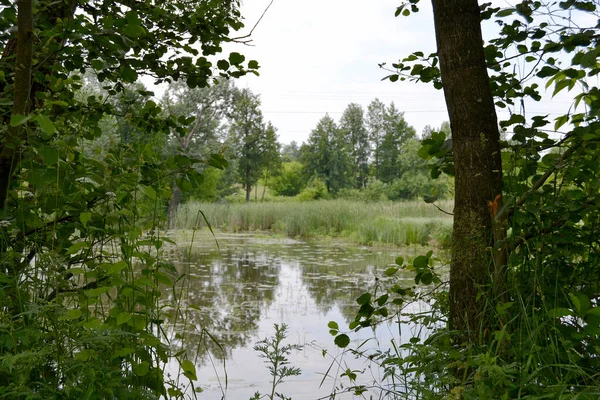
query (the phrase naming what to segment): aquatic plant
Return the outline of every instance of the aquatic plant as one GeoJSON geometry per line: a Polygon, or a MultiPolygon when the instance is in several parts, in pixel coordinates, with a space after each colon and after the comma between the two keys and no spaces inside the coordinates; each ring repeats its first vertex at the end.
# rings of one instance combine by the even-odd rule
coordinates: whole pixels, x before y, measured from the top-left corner
{"type": "Polygon", "coordinates": [[[287,338],[287,324],[274,324],[275,334],[258,342],[254,347],[254,350],[259,353],[260,357],[265,359],[265,363],[272,377],[270,394],[261,396],[258,391],[250,400],[257,400],[265,396],[270,400],[277,398],[284,400],[290,400],[292,399],[276,392],[277,386],[282,383],[284,378],[301,375],[301,369],[290,365],[288,357],[293,350],[301,350],[304,346],[296,344],[291,344],[283,345],[282,342],[287,338]]]}

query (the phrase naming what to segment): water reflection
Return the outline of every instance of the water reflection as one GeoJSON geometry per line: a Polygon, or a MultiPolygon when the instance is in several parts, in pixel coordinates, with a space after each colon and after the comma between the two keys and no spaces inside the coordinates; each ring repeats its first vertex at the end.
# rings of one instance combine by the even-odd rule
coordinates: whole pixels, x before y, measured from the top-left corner
{"type": "MultiPolygon", "coordinates": [[[[196,362],[200,385],[205,391],[201,398],[218,399],[222,397],[224,372],[212,365],[215,359],[227,359],[228,386],[225,398],[247,399],[257,390],[266,392],[270,375],[252,348],[257,341],[273,333],[272,323],[287,323],[290,327],[289,341],[307,345],[302,353],[293,354],[292,361],[303,369],[303,374],[282,386],[280,390],[296,399],[312,399],[329,394],[339,383],[335,381],[319,390],[319,384],[332,359],[323,358],[320,348],[329,349],[330,356],[335,357],[339,354],[327,329],[327,323],[332,319],[346,326],[356,313],[356,298],[375,283],[375,279],[399,254],[394,250],[379,251],[336,243],[315,244],[286,239],[269,239],[241,236],[220,237],[218,250],[213,240],[205,238],[188,243],[178,237],[179,247],[170,254],[180,274],[186,274],[179,318],[175,319],[176,309],[171,310],[170,321],[178,321],[173,327],[174,343],[185,349],[188,357],[196,362]],[[212,340],[204,332],[208,332],[219,344],[212,340]]],[[[398,324],[375,333],[382,343],[398,333],[398,324]]],[[[365,338],[374,332],[364,332],[365,338]]]]}

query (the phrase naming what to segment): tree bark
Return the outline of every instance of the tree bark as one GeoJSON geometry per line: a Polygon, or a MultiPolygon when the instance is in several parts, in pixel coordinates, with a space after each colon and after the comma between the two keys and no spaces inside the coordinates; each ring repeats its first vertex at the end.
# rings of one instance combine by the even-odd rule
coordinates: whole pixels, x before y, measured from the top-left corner
{"type": "MultiPolygon", "coordinates": [[[[17,23],[17,33],[15,75],[13,87],[14,96],[13,100],[12,115],[26,115],[28,111],[28,106],[31,87],[31,77],[33,57],[33,0],[18,0],[17,5],[18,10],[17,23]]],[[[9,126],[7,135],[0,151],[0,207],[5,211],[8,191],[16,162],[17,150],[24,140],[23,128],[20,126],[9,126]]]]}
{"type": "MultiPolygon", "coordinates": [[[[35,101],[37,92],[45,89],[44,83],[32,81],[32,68],[34,48],[33,25],[33,0],[17,0],[17,37],[8,40],[0,58],[0,67],[5,70],[7,77],[6,82],[0,84],[0,92],[5,91],[5,85],[12,84],[14,93],[12,114],[26,115],[31,109],[36,107],[35,101]],[[14,76],[14,80],[10,80],[9,76],[14,76]]],[[[16,165],[17,148],[25,139],[24,130],[19,127],[9,127],[8,135],[0,146],[0,208],[5,209],[8,193],[16,165]]],[[[53,26],[58,19],[64,20],[72,18],[78,5],[78,0],[67,0],[53,3],[50,9],[51,13],[38,13],[35,18],[42,19],[53,26]]],[[[49,75],[58,57],[59,53],[47,54],[42,54],[35,49],[37,63],[36,70],[41,76],[49,75]]],[[[60,40],[63,46],[67,38],[62,35],[52,40],[60,40]]],[[[0,118],[2,122],[8,124],[10,116],[6,115],[0,118]]]]}
{"type": "Polygon", "coordinates": [[[264,176],[264,184],[261,198],[261,202],[264,202],[264,199],[266,191],[267,184],[269,176],[269,172],[268,169],[264,176]]]}
{"type": "Polygon", "coordinates": [[[250,181],[251,177],[251,171],[249,167],[246,167],[245,174],[245,181],[246,199],[245,198],[246,203],[250,203],[250,199],[252,188],[250,181]]]}
{"type": "Polygon", "coordinates": [[[174,184],[170,201],[168,207],[168,225],[169,229],[175,229],[176,216],[177,210],[181,201],[181,190],[176,183],[174,184]]]}
{"type": "Polygon", "coordinates": [[[450,328],[466,332],[465,339],[475,341],[479,335],[480,329],[487,327],[484,310],[485,299],[477,294],[490,288],[493,282],[497,293],[503,293],[503,274],[506,259],[500,251],[493,255],[494,235],[497,241],[504,239],[505,229],[503,223],[494,221],[495,214],[491,210],[496,210],[501,206],[502,180],[502,169],[497,118],[484,56],[478,0],[432,0],[438,53],[444,92],[452,130],[455,177],[455,194],[454,223],[451,253],[450,290],[450,328]]]}

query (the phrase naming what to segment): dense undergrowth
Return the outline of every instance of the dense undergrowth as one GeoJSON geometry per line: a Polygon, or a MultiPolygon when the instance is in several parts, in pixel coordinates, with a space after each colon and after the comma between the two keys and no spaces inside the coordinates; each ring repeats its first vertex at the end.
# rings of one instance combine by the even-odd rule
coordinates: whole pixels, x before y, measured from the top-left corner
{"type": "MultiPolygon", "coordinates": [[[[303,202],[272,202],[241,204],[187,202],[179,207],[174,228],[185,229],[207,227],[207,221],[211,228],[227,232],[268,231],[293,237],[309,238],[317,236],[330,236],[348,239],[360,244],[371,245],[377,244],[398,246],[434,244],[440,246],[449,246],[451,234],[452,218],[430,205],[422,201],[404,202],[365,202],[342,200],[319,200],[303,202]]],[[[439,203],[442,209],[451,210],[451,202],[446,201],[439,203]]]]}

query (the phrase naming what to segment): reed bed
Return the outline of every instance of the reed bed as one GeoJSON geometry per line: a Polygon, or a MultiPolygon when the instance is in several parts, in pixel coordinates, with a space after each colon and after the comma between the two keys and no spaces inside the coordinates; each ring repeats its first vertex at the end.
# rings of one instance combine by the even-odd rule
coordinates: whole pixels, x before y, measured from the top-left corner
{"type": "MultiPolygon", "coordinates": [[[[422,201],[402,202],[374,202],[370,203],[346,200],[320,200],[305,202],[272,202],[241,204],[205,203],[189,202],[180,206],[176,217],[175,229],[204,228],[207,220],[212,229],[228,232],[270,231],[293,237],[308,238],[322,236],[343,237],[361,244],[409,245],[416,244],[424,245],[434,241],[441,246],[448,246],[452,223],[452,217],[441,212],[433,206],[422,201]]],[[[452,202],[446,201],[437,204],[444,210],[452,211],[452,202]]]]}

